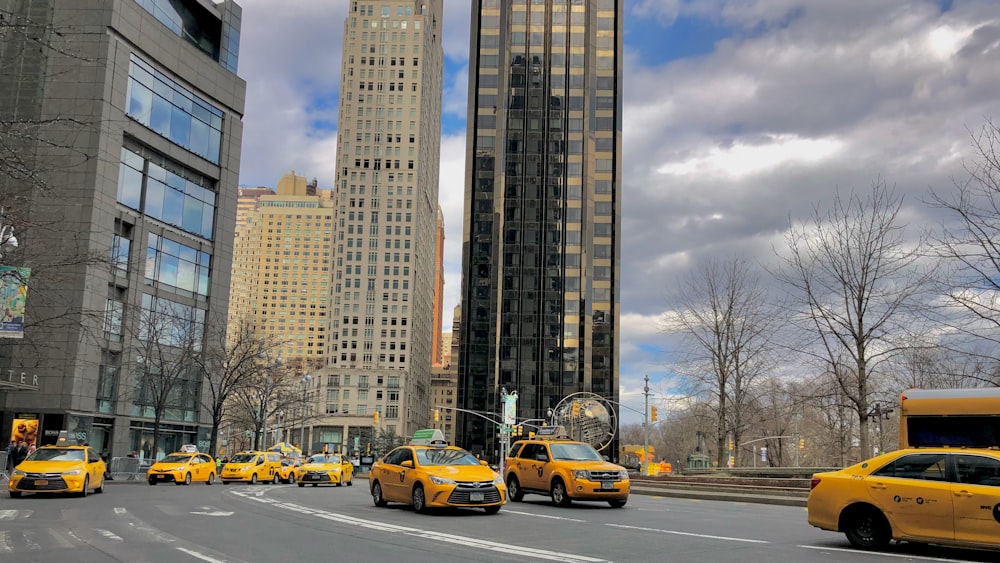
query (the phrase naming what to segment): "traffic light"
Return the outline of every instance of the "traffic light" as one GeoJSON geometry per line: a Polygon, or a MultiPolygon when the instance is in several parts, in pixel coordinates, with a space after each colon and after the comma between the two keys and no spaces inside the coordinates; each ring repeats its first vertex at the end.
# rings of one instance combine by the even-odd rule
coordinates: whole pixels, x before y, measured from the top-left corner
{"type": "Polygon", "coordinates": [[[380,420],[380,416],[378,411],[375,411],[373,415],[373,425],[378,426],[380,420]]]}
{"type": "Polygon", "coordinates": [[[729,451],[733,451],[734,447],[734,442],[733,440],[729,440],[728,445],[728,449],[729,451]]]}
{"type": "Polygon", "coordinates": [[[579,417],[580,413],[580,405],[577,401],[572,404],[572,415],[575,419],[575,417],[579,417]]]}
{"type": "Polygon", "coordinates": [[[369,441],[366,446],[366,455],[370,455],[371,453],[371,444],[369,441]]]}
{"type": "Polygon", "coordinates": [[[804,449],[805,443],[805,442],[804,438],[800,438],[799,443],[799,449],[804,449]]]}
{"type": "Polygon", "coordinates": [[[434,409],[433,412],[433,421],[437,422],[440,421],[440,412],[438,409],[434,409]]]}
{"type": "Polygon", "coordinates": [[[652,422],[656,422],[657,420],[658,413],[657,412],[657,407],[655,406],[651,406],[650,409],[650,421],[652,422]]]}

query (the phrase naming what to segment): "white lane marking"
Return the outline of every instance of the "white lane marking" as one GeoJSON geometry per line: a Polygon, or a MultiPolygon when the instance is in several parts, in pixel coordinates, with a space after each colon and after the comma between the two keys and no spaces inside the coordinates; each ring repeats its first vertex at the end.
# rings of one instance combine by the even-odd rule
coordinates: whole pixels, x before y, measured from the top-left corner
{"type": "Polygon", "coordinates": [[[558,516],[539,514],[510,510],[504,510],[504,513],[514,514],[544,518],[581,523],[585,523],[586,521],[581,519],[577,519],[558,516]]]}
{"type": "Polygon", "coordinates": [[[30,550],[37,550],[41,549],[39,543],[35,540],[35,536],[36,532],[32,531],[24,531],[23,535],[25,543],[30,550]]]}
{"type": "Polygon", "coordinates": [[[771,542],[760,540],[722,536],[711,535],[660,529],[606,523],[607,526],[619,528],[662,533],[676,535],[728,541],[733,541],[750,543],[767,544],[771,542]]]}
{"type": "Polygon", "coordinates": [[[102,529],[95,529],[98,533],[108,539],[115,541],[122,541],[124,539],[110,531],[102,529]]]}
{"type": "Polygon", "coordinates": [[[0,510],[0,520],[12,520],[16,519],[20,516],[22,518],[27,518],[34,512],[31,510],[0,510]]]}
{"type": "Polygon", "coordinates": [[[224,511],[192,511],[191,514],[205,515],[212,516],[230,516],[234,514],[234,512],[224,511]]]}
{"type": "Polygon", "coordinates": [[[254,496],[250,493],[232,491],[238,496],[271,505],[275,507],[349,525],[357,526],[374,530],[391,532],[456,544],[469,548],[496,551],[501,553],[521,555],[532,558],[566,562],[595,563],[603,563],[607,560],[569,553],[552,551],[489,541],[476,538],[446,534],[438,532],[368,520],[289,503],[279,502],[254,496]]]}
{"type": "Polygon", "coordinates": [[[71,530],[67,530],[66,534],[70,536],[73,538],[78,542],[83,543],[87,543],[78,536],[72,531],[71,530]]]}
{"type": "Polygon", "coordinates": [[[5,531],[0,531],[0,552],[7,552],[5,553],[13,552],[13,548],[10,543],[8,536],[9,532],[5,531]]]}
{"type": "Polygon", "coordinates": [[[950,563],[968,563],[967,559],[960,559],[940,558],[911,554],[893,553],[866,551],[848,548],[829,547],[805,545],[797,545],[798,548],[849,553],[857,555],[863,555],[902,558],[909,559],[950,563]]]}
{"type": "Polygon", "coordinates": [[[174,542],[175,540],[168,536],[160,533],[156,530],[141,523],[133,522],[128,522],[129,526],[159,542],[168,543],[174,542]]]}
{"type": "Polygon", "coordinates": [[[222,560],[211,557],[193,550],[181,547],[177,547],[177,550],[187,554],[198,559],[212,563],[226,563],[225,560],[222,560]]]}
{"type": "Polygon", "coordinates": [[[127,513],[127,512],[126,508],[122,507],[116,507],[115,506],[114,511],[116,515],[123,515],[127,513]]]}
{"type": "Polygon", "coordinates": [[[48,529],[48,534],[60,548],[67,548],[67,549],[75,547],[74,543],[64,537],[64,533],[72,536],[72,532],[64,532],[60,530],[56,529],[48,529]]]}

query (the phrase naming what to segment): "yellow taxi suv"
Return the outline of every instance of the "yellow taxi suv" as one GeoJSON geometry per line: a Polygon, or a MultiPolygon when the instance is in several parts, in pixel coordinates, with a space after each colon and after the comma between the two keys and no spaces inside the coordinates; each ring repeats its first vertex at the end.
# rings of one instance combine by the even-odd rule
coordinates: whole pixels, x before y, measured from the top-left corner
{"type": "Polygon", "coordinates": [[[433,508],[455,507],[482,508],[489,514],[496,514],[506,501],[506,488],[501,477],[486,464],[464,449],[448,445],[441,430],[435,429],[416,430],[409,445],[397,447],[372,465],[369,476],[370,490],[375,506],[384,507],[390,502],[409,504],[419,513],[424,513],[433,508]]]}
{"type": "Polygon", "coordinates": [[[150,485],[172,482],[178,485],[189,485],[193,482],[204,482],[211,486],[216,478],[216,465],[213,459],[206,454],[184,450],[167,455],[152,465],[147,471],[147,480],[150,485]]]}
{"type": "Polygon", "coordinates": [[[283,483],[293,484],[297,481],[296,472],[302,464],[301,460],[297,459],[283,458],[281,461],[281,467],[279,470],[279,480],[283,483]]]}
{"type": "Polygon", "coordinates": [[[550,496],[553,503],[559,506],[569,506],[574,501],[604,501],[614,508],[620,508],[626,505],[630,492],[630,482],[627,470],[623,467],[609,462],[589,444],[572,440],[561,426],[540,427],[533,438],[514,442],[505,463],[505,480],[511,500],[521,502],[525,494],[536,494],[550,496]]]}
{"type": "Polygon", "coordinates": [[[320,453],[307,458],[303,464],[295,471],[299,487],[303,487],[307,484],[314,486],[321,484],[332,484],[338,486],[345,485],[349,486],[353,485],[353,465],[351,461],[336,453],[320,453]]]}
{"type": "Polygon", "coordinates": [[[14,468],[9,478],[8,491],[11,498],[21,497],[23,492],[74,493],[85,497],[91,489],[97,494],[104,492],[105,463],[96,451],[86,446],[77,445],[74,439],[68,438],[68,432],[61,432],[56,445],[48,445],[40,447],[14,468]]]}
{"type": "Polygon", "coordinates": [[[989,449],[931,447],[900,450],[879,456],[837,471],[813,475],[808,503],[808,523],[815,527],[845,534],[848,541],[857,548],[873,550],[885,547],[891,540],[982,548],[1000,548],[1000,451],[989,449]]]}
{"type": "Polygon", "coordinates": [[[242,452],[234,455],[221,469],[220,478],[225,485],[234,482],[246,482],[254,485],[259,482],[278,483],[280,479],[281,454],[276,452],[242,452]]]}

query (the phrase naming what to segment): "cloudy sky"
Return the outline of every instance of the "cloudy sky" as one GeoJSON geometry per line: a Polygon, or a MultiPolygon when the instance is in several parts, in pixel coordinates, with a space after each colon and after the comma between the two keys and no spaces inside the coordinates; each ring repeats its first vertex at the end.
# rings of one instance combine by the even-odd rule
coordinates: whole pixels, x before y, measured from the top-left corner
{"type": "MultiPolygon", "coordinates": [[[[880,176],[907,197],[905,215],[914,226],[936,220],[922,203],[929,187],[946,190],[963,175],[962,160],[971,157],[969,132],[1000,116],[1000,7],[995,0],[625,0],[624,155],[622,239],[622,344],[620,349],[623,403],[641,408],[641,376],[649,374],[654,390],[669,391],[670,345],[658,327],[677,279],[707,258],[740,255],[769,264],[790,222],[829,202],[835,190],[865,190],[880,176]]],[[[239,0],[244,9],[239,75],[248,81],[240,184],[272,186],[288,170],[318,180],[321,187],[333,186],[340,57],[347,0],[239,0]]],[[[446,328],[459,295],[470,0],[445,0],[443,41],[446,58],[440,196],[446,224],[446,328]]]]}

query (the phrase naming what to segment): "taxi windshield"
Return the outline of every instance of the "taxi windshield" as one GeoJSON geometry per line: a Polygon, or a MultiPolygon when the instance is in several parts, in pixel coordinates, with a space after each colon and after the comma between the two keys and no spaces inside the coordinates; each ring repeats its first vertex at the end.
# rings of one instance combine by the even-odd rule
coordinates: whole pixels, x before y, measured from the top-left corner
{"type": "Polygon", "coordinates": [[[552,443],[550,447],[552,455],[555,460],[596,461],[603,461],[603,457],[589,445],[580,443],[562,444],[552,443]]]}
{"type": "Polygon", "coordinates": [[[342,463],[341,455],[334,454],[330,454],[326,455],[322,454],[318,454],[313,456],[308,459],[307,463],[322,464],[338,464],[342,463]]]}
{"type": "Polygon", "coordinates": [[[255,454],[248,454],[244,453],[242,454],[236,454],[230,459],[230,463],[248,463],[253,461],[255,457],[255,454]]]}
{"type": "Polygon", "coordinates": [[[476,465],[480,465],[480,460],[467,451],[460,449],[436,449],[429,448],[425,449],[416,449],[416,453],[417,459],[420,465],[429,466],[476,465]]]}
{"type": "Polygon", "coordinates": [[[85,451],[81,449],[49,448],[36,449],[37,450],[26,458],[26,461],[85,461],[85,451]]]}
{"type": "Polygon", "coordinates": [[[188,454],[171,454],[159,460],[160,463],[184,463],[188,461],[192,457],[188,454]]]}

